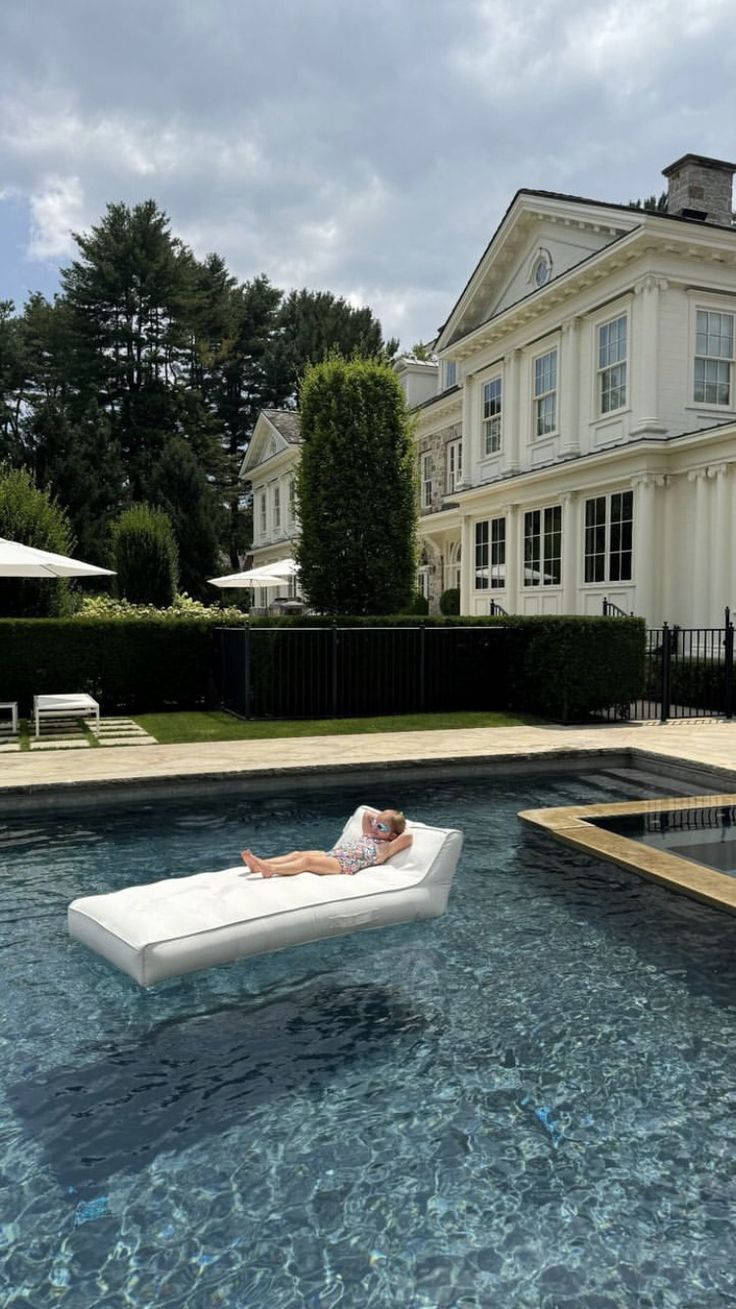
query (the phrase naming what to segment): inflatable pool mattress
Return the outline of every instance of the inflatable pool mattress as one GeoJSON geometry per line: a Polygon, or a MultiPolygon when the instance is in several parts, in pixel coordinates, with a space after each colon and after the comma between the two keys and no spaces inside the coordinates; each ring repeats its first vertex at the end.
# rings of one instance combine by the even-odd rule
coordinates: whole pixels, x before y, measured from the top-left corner
{"type": "MultiPolygon", "coordinates": [[[[166,880],[75,900],[68,908],[69,934],[147,987],[168,978],[340,934],[439,916],[444,912],[462,846],[462,833],[407,821],[414,843],[385,865],[366,869],[354,876],[322,876],[306,873],[294,877],[265,879],[249,872],[242,863],[233,868],[166,880]]],[[[360,837],[364,805],[348,821],[340,839],[349,841],[360,837]]]]}

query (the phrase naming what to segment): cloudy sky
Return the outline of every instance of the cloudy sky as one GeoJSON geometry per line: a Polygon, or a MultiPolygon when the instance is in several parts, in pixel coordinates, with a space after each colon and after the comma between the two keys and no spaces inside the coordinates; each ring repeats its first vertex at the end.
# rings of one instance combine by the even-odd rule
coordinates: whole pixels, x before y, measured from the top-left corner
{"type": "Polygon", "coordinates": [[[18,0],[3,5],[0,17],[0,297],[23,302],[30,289],[52,294],[73,246],[70,233],[95,223],[108,201],[155,198],[169,213],[174,230],[200,255],[217,250],[240,279],[264,272],[280,287],[324,288],[370,306],[404,346],[431,337],[445,317],[517,187],[562,191],[621,202],[662,189],[661,168],[688,151],[729,159],[736,155],[736,45],[733,0],[157,0],[18,0]]]}

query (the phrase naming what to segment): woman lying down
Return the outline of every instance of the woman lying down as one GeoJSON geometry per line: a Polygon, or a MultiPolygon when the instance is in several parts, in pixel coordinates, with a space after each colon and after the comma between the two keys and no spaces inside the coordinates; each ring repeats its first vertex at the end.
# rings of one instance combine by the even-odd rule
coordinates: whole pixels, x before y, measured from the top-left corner
{"type": "Polygon", "coordinates": [[[242,859],[249,869],[265,878],[291,876],[307,872],[319,875],[353,875],[369,867],[383,864],[401,851],[411,846],[413,837],[405,832],[406,820],[400,811],[389,809],[384,811],[364,812],[362,820],[362,836],[354,841],[341,841],[329,851],[297,851],[267,859],[258,858],[249,848],[242,852],[242,859]]]}

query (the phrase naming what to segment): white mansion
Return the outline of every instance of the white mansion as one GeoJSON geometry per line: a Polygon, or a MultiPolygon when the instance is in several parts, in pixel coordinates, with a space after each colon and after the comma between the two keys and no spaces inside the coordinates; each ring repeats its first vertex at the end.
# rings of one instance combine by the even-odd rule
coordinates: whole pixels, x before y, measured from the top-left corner
{"type": "MultiPolygon", "coordinates": [[[[442,590],[458,585],[463,614],[486,614],[495,603],[508,613],[601,613],[603,598],[658,625],[664,619],[685,626],[722,625],[724,606],[736,600],[736,354],[736,229],[732,221],[732,180],[736,165],[688,154],[665,170],[669,185],[666,214],[528,189],[517,193],[434,343],[438,363],[401,358],[395,366],[415,416],[420,498],[421,585],[435,609],[442,590]]],[[[267,410],[260,415],[242,470],[254,492],[254,564],[285,556],[296,531],[292,479],[299,451],[297,418],[290,412],[267,410]]]]}

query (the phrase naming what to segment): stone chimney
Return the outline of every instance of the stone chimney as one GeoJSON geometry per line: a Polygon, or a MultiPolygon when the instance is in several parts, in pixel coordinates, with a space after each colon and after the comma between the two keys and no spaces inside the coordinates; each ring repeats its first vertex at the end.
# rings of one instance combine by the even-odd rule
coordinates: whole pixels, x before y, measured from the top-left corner
{"type": "Polygon", "coordinates": [[[686,154],[663,170],[663,174],[668,180],[668,193],[667,212],[672,215],[693,219],[730,228],[733,224],[732,189],[736,164],[692,154],[686,154]]]}

